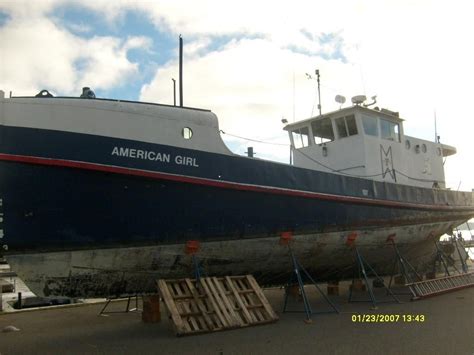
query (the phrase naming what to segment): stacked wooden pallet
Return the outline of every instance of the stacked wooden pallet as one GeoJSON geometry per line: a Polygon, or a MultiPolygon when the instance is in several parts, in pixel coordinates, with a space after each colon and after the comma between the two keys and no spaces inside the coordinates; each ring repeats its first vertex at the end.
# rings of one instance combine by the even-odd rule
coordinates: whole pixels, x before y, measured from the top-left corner
{"type": "Polygon", "coordinates": [[[198,282],[194,279],[159,280],[158,285],[160,292],[171,318],[177,335],[187,335],[225,330],[275,322],[279,319],[252,275],[243,276],[211,277],[202,277],[198,282]]]}

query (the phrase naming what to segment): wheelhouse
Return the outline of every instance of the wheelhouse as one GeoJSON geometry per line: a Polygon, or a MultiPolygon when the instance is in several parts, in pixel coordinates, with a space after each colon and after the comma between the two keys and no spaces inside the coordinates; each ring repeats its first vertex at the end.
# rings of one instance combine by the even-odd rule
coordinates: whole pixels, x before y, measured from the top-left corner
{"type": "Polygon", "coordinates": [[[287,125],[284,129],[288,131],[292,149],[292,161],[295,166],[317,170],[398,183],[425,187],[444,186],[443,157],[456,153],[454,148],[437,142],[433,142],[406,136],[403,129],[403,119],[399,118],[399,113],[385,109],[370,109],[359,104],[322,115],[314,117],[287,125]]]}

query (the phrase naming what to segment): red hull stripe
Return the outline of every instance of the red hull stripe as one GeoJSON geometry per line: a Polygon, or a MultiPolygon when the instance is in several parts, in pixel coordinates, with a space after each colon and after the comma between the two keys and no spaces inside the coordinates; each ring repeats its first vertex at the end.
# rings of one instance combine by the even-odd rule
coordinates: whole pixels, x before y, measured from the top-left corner
{"type": "Polygon", "coordinates": [[[468,206],[455,206],[418,204],[384,200],[379,200],[364,198],[329,194],[265,186],[255,185],[188,176],[159,172],[92,163],[86,162],[28,156],[5,154],[0,153],[0,160],[43,165],[65,167],[129,175],[180,182],[230,189],[266,193],[294,196],[355,204],[374,205],[399,208],[420,209],[452,211],[459,210],[469,211],[473,209],[468,206]]]}

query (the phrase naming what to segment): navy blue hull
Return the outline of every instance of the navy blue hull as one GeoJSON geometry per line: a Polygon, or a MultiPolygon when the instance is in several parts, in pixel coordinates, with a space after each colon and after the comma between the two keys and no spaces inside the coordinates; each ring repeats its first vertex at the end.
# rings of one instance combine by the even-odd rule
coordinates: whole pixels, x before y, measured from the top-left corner
{"type": "Polygon", "coordinates": [[[92,248],[181,243],[191,239],[206,241],[277,236],[283,231],[292,231],[297,234],[427,223],[427,222],[469,219],[474,209],[470,201],[471,196],[458,193],[403,186],[313,171],[275,163],[234,156],[229,156],[111,138],[63,132],[1,126],[0,194],[3,201],[4,225],[3,244],[8,245],[8,252],[67,250],[92,248]],[[169,156],[169,162],[112,154],[117,147],[154,152],[169,156]],[[189,158],[187,166],[175,157],[189,158]]]}
{"type": "Polygon", "coordinates": [[[363,220],[370,225],[370,219],[377,225],[382,220],[402,215],[401,211],[391,211],[387,208],[350,206],[336,202],[315,200],[297,197],[210,187],[178,182],[87,171],[77,169],[2,162],[0,169],[8,172],[10,189],[2,192],[5,224],[5,235],[10,251],[44,248],[48,250],[69,248],[106,247],[161,243],[180,243],[190,239],[217,240],[274,236],[280,232],[290,230],[300,233],[328,230],[354,225],[363,220]]]}
{"type": "Polygon", "coordinates": [[[291,269],[286,248],[278,246],[278,237],[288,230],[295,234],[295,254],[310,272],[323,278],[341,278],[351,276],[354,251],[346,245],[346,238],[355,230],[360,236],[357,241],[365,257],[378,272],[387,273],[392,265],[393,251],[386,241],[388,235],[396,235],[404,255],[421,268],[432,263],[434,248],[433,240],[474,215],[471,193],[418,188],[314,171],[266,161],[107,137],[0,125],[0,211],[2,215],[0,245],[12,267],[36,294],[93,297],[154,291],[156,279],[192,276],[190,255],[185,255],[183,244],[190,239],[204,242],[198,257],[211,275],[254,274],[262,283],[271,284],[287,281],[291,269]]]}

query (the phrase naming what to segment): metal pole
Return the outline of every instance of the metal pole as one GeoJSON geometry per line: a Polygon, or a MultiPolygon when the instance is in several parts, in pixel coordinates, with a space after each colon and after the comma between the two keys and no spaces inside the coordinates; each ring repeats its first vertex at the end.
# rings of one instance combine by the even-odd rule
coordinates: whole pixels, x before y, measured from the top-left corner
{"type": "MultiPolygon", "coordinates": [[[[330,304],[330,305],[336,313],[339,313],[339,311],[335,305],[324,293],[317,284],[316,282],[306,270],[303,266],[298,263],[300,269],[306,276],[314,285],[326,301],[326,302],[330,304]]],[[[328,312],[323,312],[325,313],[327,313],[328,312]]],[[[322,312],[318,312],[321,313],[323,313],[322,312]]]]}
{"type": "Polygon", "coordinates": [[[375,297],[371,286],[364,266],[364,262],[357,248],[358,247],[355,248],[356,252],[356,256],[363,276],[366,283],[366,286],[370,296],[373,307],[373,309],[377,309],[375,297]]]}
{"type": "Polygon", "coordinates": [[[454,239],[454,244],[456,248],[461,264],[463,272],[463,273],[467,273],[468,269],[465,260],[461,254],[461,252],[458,246],[458,242],[457,239],[454,239]]]}
{"type": "Polygon", "coordinates": [[[300,272],[299,264],[295,258],[290,246],[289,244],[288,247],[293,263],[294,272],[296,276],[299,287],[303,300],[306,316],[306,322],[311,322],[311,318],[312,310],[304,288],[304,285],[300,272]]]}
{"type": "Polygon", "coordinates": [[[171,80],[173,81],[173,92],[174,106],[176,106],[176,81],[173,77],[171,80]]]}
{"type": "Polygon", "coordinates": [[[318,69],[317,68],[315,72],[317,76],[318,92],[318,99],[319,103],[318,104],[319,113],[320,117],[322,114],[321,103],[320,86],[320,74],[318,69]]]}
{"type": "MultiPolygon", "coordinates": [[[[446,263],[444,259],[444,255],[439,247],[438,243],[439,242],[435,241],[435,245],[437,250],[437,259],[440,260],[444,267],[445,271],[445,275],[447,274],[449,277],[450,275],[447,264],[446,263]]],[[[436,273],[436,270],[435,271],[436,273]]]]}
{"type": "Polygon", "coordinates": [[[180,103],[180,107],[183,107],[183,40],[180,34],[179,39],[179,87],[180,103]]]}
{"type": "Polygon", "coordinates": [[[195,254],[192,255],[192,260],[194,271],[194,276],[196,280],[196,283],[199,284],[200,282],[201,275],[198,260],[197,262],[197,258],[195,254]]]}

